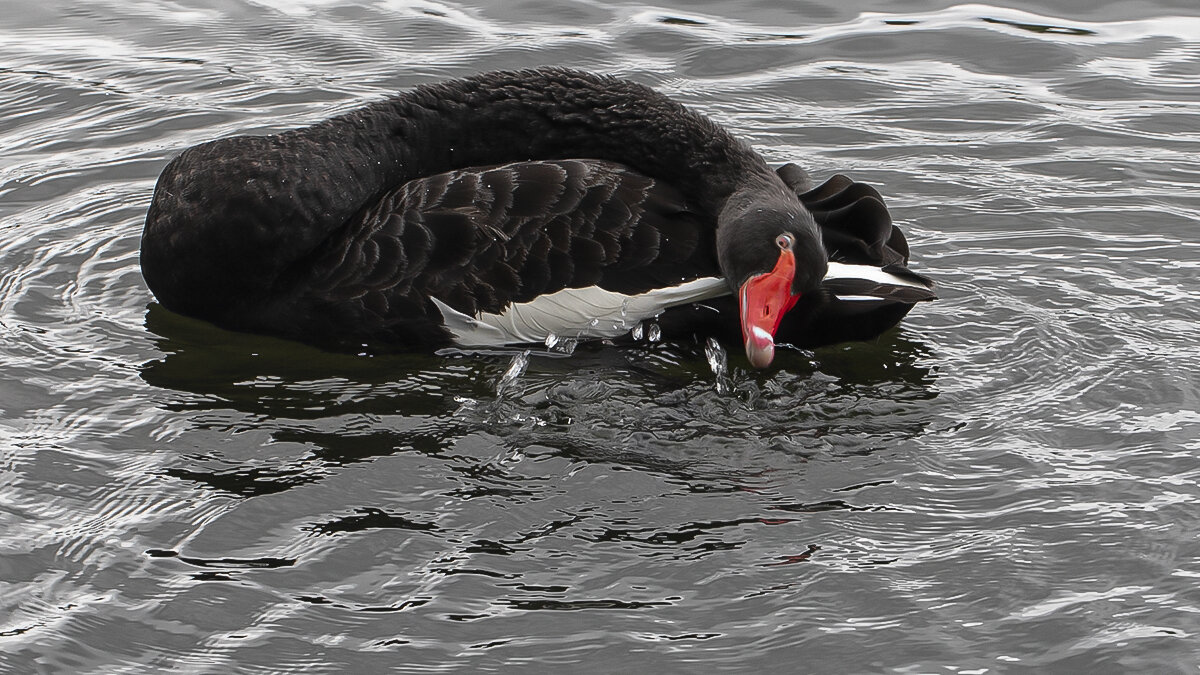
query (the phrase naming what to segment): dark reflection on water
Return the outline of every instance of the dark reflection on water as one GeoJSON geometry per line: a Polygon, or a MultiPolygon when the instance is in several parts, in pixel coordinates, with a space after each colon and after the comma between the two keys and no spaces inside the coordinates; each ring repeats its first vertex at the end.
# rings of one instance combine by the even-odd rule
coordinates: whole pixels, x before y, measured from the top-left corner
{"type": "MultiPolygon", "coordinates": [[[[188,454],[185,465],[166,468],[166,474],[244,496],[271,494],[319,480],[336,467],[401,452],[415,452],[441,460],[455,441],[473,433],[487,433],[512,451],[536,456],[547,452],[577,461],[608,463],[671,475],[702,483],[722,478],[730,466],[737,475],[764,454],[784,453],[783,461],[800,460],[832,445],[840,452],[867,452],[885,441],[915,437],[929,424],[925,415],[903,415],[904,405],[937,397],[934,374],[920,363],[928,348],[892,332],[875,342],[835,347],[813,353],[781,350],[777,363],[780,372],[771,378],[737,367],[721,395],[699,345],[667,344],[625,348],[583,344],[571,355],[537,352],[516,381],[503,382],[505,369],[528,356],[514,350],[511,357],[496,354],[451,356],[331,354],[290,342],[224,331],[150,306],[146,327],[159,337],[157,347],[163,356],[142,366],[141,376],[149,385],[190,395],[165,405],[174,411],[236,411],[244,416],[232,424],[227,414],[191,418],[199,431],[269,430],[266,442],[304,448],[290,463],[263,465],[255,455],[239,463],[218,453],[188,454]],[[787,429],[787,434],[763,434],[763,428],[787,429]]],[[[488,477],[489,467],[448,467],[477,479],[488,477]]]]}
{"type": "Polygon", "coordinates": [[[1120,3],[1012,1],[1007,8],[923,0],[883,12],[854,3],[705,2],[651,6],[585,2],[447,3],[150,3],[16,3],[0,26],[0,432],[0,672],[552,672],[812,670],[819,672],[1195,672],[1200,631],[1200,468],[1200,303],[1196,303],[1200,209],[1200,21],[1192,0],[1120,3]],[[842,171],[881,188],[922,270],[940,281],[943,299],[915,310],[899,329],[871,343],[781,353],[777,369],[753,373],[736,353],[718,375],[700,344],[580,348],[573,354],[336,355],[261,337],[234,334],[169,314],[153,303],[136,265],[139,231],[157,171],[182,147],[218,136],[293,127],[421,82],[493,68],[552,63],[607,70],[661,87],[742,133],[774,162],[798,161],[820,178],[842,171]]]}

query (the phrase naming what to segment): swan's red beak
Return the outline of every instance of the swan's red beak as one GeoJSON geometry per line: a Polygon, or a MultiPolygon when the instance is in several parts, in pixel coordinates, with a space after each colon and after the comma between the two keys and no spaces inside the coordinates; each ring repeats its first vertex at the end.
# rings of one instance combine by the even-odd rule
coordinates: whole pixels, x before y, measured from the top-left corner
{"type": "Polygon", "coordinates": [[[800,298],[799,294],[793,295],[791,291],[796,267],[795,258],[791,248],[781,248],[777,263],[771,272],[753,276],[743,283],[739,292],[739,305],[742,331],[746,354],[751,364],[757,368],[765,368],[772,362],[774,354],[774,337],[784,314],[793,307],[800,298]]]}

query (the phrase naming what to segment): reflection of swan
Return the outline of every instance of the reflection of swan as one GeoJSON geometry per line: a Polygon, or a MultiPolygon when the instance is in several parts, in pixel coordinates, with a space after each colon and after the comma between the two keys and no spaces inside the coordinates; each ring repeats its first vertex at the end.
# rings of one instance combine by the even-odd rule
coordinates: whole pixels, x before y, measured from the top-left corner
{"type": "MultiPolygon", "coordinates": [[[[149,304],[145,328],[155,336],[160,357],[141,365],[141,379],[160,389],[192,394],[176,404],[190,410],[237,410],[258,416],[316,420],[341,413],[443,415],[456,410],[455,395],[484,400],[496,397],[496,382],[518,350],[463,353],[466,358],[434,359],[418,354],[391,354],[368,357],[322,351],[302,344],[263,336],[234,333],[165,310],[159,303],[149,304]]],[[[929,346],[897,331],[873,340],[813,351],[782,354],[790,371],[802,373],[816,368],[849,387],[902,386],[907,400],[933,398],[937,393],[928,390],[936,375],[923,363],[929,360],[929,346]]],[[[643,385],[670,390],[712,380],[702,347],[687,341],[619,350],[580,347],[569,360],[551,352],[530,360],[528,374],[548,381],[568,383],[579,370],[632,373],[643,385]]]]}
{"type": "MultiPolygon", "coordinates": [[[[439,367],[442,363],[417,354],[394,354],[368,358],[321,350],[299,343],[262,336],[227,332],[207,323],[169,312],[152,303],[146,316],[146,329],[158,336],[157,347],[164,355],[141,366],[141,378],[154,387],[191,394],[171,405],[190,410],[235,410],[258,417],[293,419],[319,419],[344,413],[389,415],[401,410],[413,415],[438,415],[452,412],[457,405],[443,395],[449,389],[466,396],[491,396],[491,381],[477,373],[462,373],[460,369],[439,367]]],[[[490,367],[503,370],[502,363],[490,367]]]]}
{"type": "Polygon", "coordinates": [[[931,283],[905,270],[908,248],[875,191],[840,176],[813,190],[795,165],[772,171],[755,151],[710,121],[646,87],[621,80],[561,69],[490,73],[423,87],[307,128],[270,136],[228,138],[190,148],[166,167],[156,188],[142,240],[143,276],[164,307],[233,329],[271,334],[337,348],[407,349],[516,343],[558,337],[617,337],[648,318],[659,317],[664,338],[706,334],[741,340],[752,365],[763,367],[773,359],[775,340],[806,346],[874,336],[899,320],[916,301],[932,298],[931,283]]]}

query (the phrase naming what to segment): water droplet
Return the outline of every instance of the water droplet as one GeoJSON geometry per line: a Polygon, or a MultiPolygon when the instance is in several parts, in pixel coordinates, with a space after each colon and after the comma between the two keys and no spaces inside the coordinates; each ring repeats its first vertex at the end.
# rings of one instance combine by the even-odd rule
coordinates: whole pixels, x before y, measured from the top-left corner
{"type": "Polygon", "coordinates": [[[712,371],[716,377],[716,389],[719,394],[728,394],[731,388],[731,384],[728,375],[727,352],[714,338],[710,337],[706,340],[705,351],[706,357],[712,371]]]}
{"type": "Polygon", "coordinates": [[[579,341],[574,339],[567,338],[563,338],[551,333],[546,337],[545,344],[549,351],[567,354],[573,353],[579,341]]]}
{"type": "Polygon", "coordinates": [[[643,322],[638,322],[631,331],[631,335],[632,339],[636,341],[640,341],[643,337],[644,333],[643,322]]]}
{"type": "Polygon", "coordinates": [[[452,398],[459,406],[453,414],[456,416],[465,412],[473,410],[478,406],[478,400],[468,397],[460,396],[456,396],[452,398]]]}
{"type": "Polygon", "coordinates": [[[652,343],[660,341],[662,338],[662,333],[661,328],[657,322],[651,322],[651,323],[647,331],[647,340],[652,343]]]}
{"type": "Polygon", "coordinates": [[[515,356],[514,356],[509,366],[496,385],[496,391],[498,395],[502,395],[506,391],[511,388],[518,378],[523,375],[528,365],[530,351],[526,350],[515,356]]]}

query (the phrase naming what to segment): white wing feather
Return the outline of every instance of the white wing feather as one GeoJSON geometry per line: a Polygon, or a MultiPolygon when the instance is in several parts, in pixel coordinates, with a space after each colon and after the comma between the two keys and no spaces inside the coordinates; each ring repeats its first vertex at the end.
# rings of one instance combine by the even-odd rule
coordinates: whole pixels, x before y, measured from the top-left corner
{"type": "Polygon", "coordinates": [[[568,339],[589,339],[618,337],[628,332],[640,322],[657,316],[669,308],[710,299],[731,293],[724,279],[710,277],[698,279],[670,288],[653,290],[639,295],[627,295],[593,287],[563,290],[540,296],[529,302],[513,304],[501,314],[482,313],[477,317],[471,317],[455,310],[436,298],[432,299],[443,315],[444,323],[459,346],[495,346],[509,344],[544,342],[550,335],[568,339]]]}

